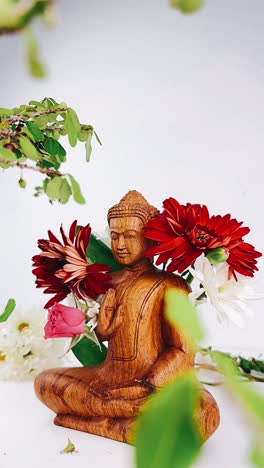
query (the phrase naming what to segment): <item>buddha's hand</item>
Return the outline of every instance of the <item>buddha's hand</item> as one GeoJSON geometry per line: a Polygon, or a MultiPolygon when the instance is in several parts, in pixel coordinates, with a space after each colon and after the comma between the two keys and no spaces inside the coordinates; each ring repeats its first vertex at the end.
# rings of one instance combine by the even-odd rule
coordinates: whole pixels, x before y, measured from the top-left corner
{"type": "Polygon", "coordinates": [[[110,288],[107,292],[101,305],[98,317],[97,327],[96,332],[103,338],[109,338],[121,323],[121,318],[122,306],[117,307],[116,294],[114,289],[110,288]]]}
{"type": "Polygon", "coordinates": [[[131,400],[145,398],[153,391],[154,387],[150,387],[146,385],[144,385],[142,380],[134,380],[133,382],[125,386],[117,388],[109,389],[108,388],[107,397],[110,398],[121,398],[131,400]]]}
{"type": "Polygon", "coordinates": [[[110,288],[107,292],[104,298],[100,308],[100,312],[99,315],[103,315],[106,320],[109,319],[107,320],[111,319],[113,313],[114,313],[116,306],[116,294],[114,289],[112,288],[110,288]]]}

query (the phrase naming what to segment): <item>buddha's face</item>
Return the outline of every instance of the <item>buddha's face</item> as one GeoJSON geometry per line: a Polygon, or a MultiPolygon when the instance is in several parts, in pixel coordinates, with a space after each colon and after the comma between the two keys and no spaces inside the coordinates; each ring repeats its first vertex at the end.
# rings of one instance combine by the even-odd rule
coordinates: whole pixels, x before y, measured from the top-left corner
{"type": "Polygon", "coordinates": [[[115,258],[120,264],[133,266],[135,264],[144,257],[144,253],[149,246],[149,241],[144,237],[142,229],[143,227],[143,223],[139,217],[123,217],[121,218],[114,218],[110,220],[111,245],[113,254],[115,258]]]}

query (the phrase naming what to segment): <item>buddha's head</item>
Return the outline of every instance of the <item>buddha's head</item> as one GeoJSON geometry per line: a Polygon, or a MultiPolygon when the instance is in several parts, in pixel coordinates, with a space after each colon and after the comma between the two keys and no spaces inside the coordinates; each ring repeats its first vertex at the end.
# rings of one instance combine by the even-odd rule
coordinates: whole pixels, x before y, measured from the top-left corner
{"type": "Polygon", "coordinates": [[[120,264],[131,266],[135,265],[144,257],[144,253],[150,245],[150,241],[144,237],[143,228],[148,221],[158,215],[159,211],[155,207],[151,206],[141,194],[135,191],[130,191],[123,197],[119,203],[108,210],[108,221],[110,229],[112,251],[115,258],[120,264]]]}

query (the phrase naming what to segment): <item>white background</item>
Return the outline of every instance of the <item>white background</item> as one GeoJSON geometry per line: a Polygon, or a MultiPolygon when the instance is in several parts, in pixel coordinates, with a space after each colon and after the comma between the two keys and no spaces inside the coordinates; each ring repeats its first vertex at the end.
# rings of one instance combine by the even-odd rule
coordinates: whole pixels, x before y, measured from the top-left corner
{"type": "MultiPolygon", "coordinates": [[[[259,251],[264,251],[263,226],[264,80],[264,56],[263,52],[264,30],[264,3],[259,0],[208,0],[206,6],[198,13],[187,17],[169,8],[166,0],[103,0],[75,1],[65,0],[57,3],[58,26],[49,32],[38,23],[36,29],[49,73],[47,80],[38,81],[29,77],[25,68],[24,49],[20,35],[0,37],[0,107],[11,107],[48,96],[65,102],[76,110],[82,122],[94,125],[103,143],[102,148],[94,141],[91,164],[86,165],[84,146],[80,144],[74,149],[69,148],[69,163],[64,171],[74,174],[81,184],[87,203],[84,207],[70,201],[66,206],[58,205],[51,206],[46,198],[35,199],[32,192],[41,177],[25,171],[24,176],[28,183],[27,191],[18,187],[19,172],[14,169],[0,172],[1,217],[0,242],[1,277],[0,304],[4,305],[8,297],[15,297],[21,308],[45,302],[41,291],[34,288],[34,279],[31,273],[31,257],[37,252],[36,239],[46,237],[48,227],[57,234],[61,221],[67,229],[74,218],[83,224],[89,222],[96,231],[104,230],[107,209],[115,203],[130,189],[138,189],[153,204],[159,208],[166,197],[173,196],[183,203],[188,201],[207,204],[212,214],[229,212],[252,228],[248,239],[259,251]]],[[[230,324],[220,328],[211,312],[203,313],[207,329],[207,342],[215,346],[263,351],[263,302],[254,307],[256,317],[248,322],[243,331],[230,324]]]]}
{"type": "MultiPolygon", "coordinates": [[[[0,39],[0,85],[1,107],[10,107],[47,96],[51,96],[72,106],[78,113],[82,122],[94,125],[103,142],[102,148],[94,140],[91,164],[86,164],[84,145],[80,143],[75,149],[69,148],[69,163],[65,170],[73,173],[80,182],[87,201],[87,205],[81,206],[72,201],[66,205],[50,205],[47,199],[36,199],[32,196],[40,176],[26,172],[23,177],[29,182],[26,190],[19,189],[17,182],[20,175],[16,169],[0,172],[1,218],[0,245],[1,273],[0,305],[10,296],[14,296],[21,307],[45,302],[40,291],[34,289],[34,279],[31,273],[31,256],[37,252],[37,238],[46,238],[48,227],[57,233],[61,222],[67,228],[76,217],[81,224],[89,222],[96,231],[105,229],[107,209],[115,203],[131,188],[142,192],[150,202],[160,208],[165,197],[173,196],[183,203],[188,201],[207,204],[212,214],[229,212],[252,228],[248,240],[264,252],[263,231],[264,94],[263,90],[264,68],[263,40],[264,3],[256,0],[209,0],[204,8],[194,15],[186,16],[168,7],[166,0],[117,1],[101,0],[78,1],[73,4],[66,0],[57,4],[58,28],[48,31],[38,25],[37,32],[49,73],[48,79],[41,81],[30,79],[25,68],[24,49],[20,36],[5,36],[0,39]]],[[[219,328],[212,314],[207,313],[208,342],[218,345],[252,347],[263,352],[263,302],[257,306],[255,319],[248,322],[245,330],[239,330],[234,326],[219,328]]]]}

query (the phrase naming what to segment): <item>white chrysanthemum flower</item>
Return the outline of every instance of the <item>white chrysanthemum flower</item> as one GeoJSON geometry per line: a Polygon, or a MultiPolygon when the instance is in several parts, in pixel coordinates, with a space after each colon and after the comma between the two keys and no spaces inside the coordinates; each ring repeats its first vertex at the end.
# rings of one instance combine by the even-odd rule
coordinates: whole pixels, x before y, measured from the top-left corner
{"type": "Polygon", "coordinates": [[[36,308],[25,311],[15,310],[8,321],[0,325],[0,380],[23,380],[32,378],[40,372],[48,368],[63,366],[65,361],[60,357],[64,354],[68,339],[54,339],[44,340],[44,326],[46,322],[46,317],[44,311],[36,308]]]}
{"type": "Polygon", "coordinates": [[[100,304],[97,302],[92,300],[88,300],[87,303],[89,308],[87,314],[87,315],[90,319],[87,323],[91,330],[92,332],[96,327],[97,325],[98,315],[100,308],[100,304]]]}
{"type": "Polygon", "coordinates": [[[213,306],[217,313],[217,317],[220,322],[227,319],[231,320],[240,327],[244,327],[244,316],[252,316],[252,311],[248,304],[249,301],[264,298],[263,295],[255,293],[253,288],[254,280],[241,275],[237,274],[237,282],[233,277],[228,281],[228,270],[230,266],[225,262],[212,266],[206,256],[202,255],[194,262],[194,269],[190,270],[200,286],[192,292],[189,296],[192,302],[198,304],[202,303],[205,293],[209,303],[213,306]]]}

